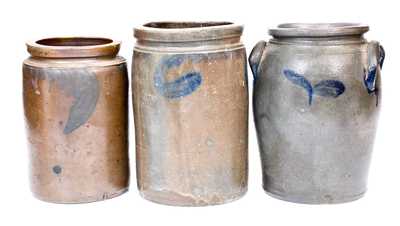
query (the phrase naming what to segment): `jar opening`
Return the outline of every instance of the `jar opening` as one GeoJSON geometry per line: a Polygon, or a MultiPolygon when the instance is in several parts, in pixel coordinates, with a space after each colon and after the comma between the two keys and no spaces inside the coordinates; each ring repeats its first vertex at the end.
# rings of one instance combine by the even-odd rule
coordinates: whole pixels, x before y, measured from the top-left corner
{"type": "Polygon", "coordinates": [[[120,47],[120,42],[115,41],[111,39],[106,38],[92,37],[56,37],[54,38],[48,38],[32,41],[26,43],[28,51],[33,57],[54,58],[76,58],[99,57],[113,57],[117,55],[120,47]]]}
{"type": "Polygon", "coordinates": [[[244,28],[231,22],[221,21],[205,21],[201,22],[183,21],[155,21],[143,25],[134,29],[134,35],[137,39],[142,41],[163,42],[175,43],[180,42],[187,42],[206,41],[226,39],[233,38],[240,39],[243,29],[244,28]]]}
{"type": "Polygon", "coordinates": [[[353,27],[358,26],[361,24],[351,23],[285,23],[287,24],[282,24],[278,25],[278,28],[294,28],[313,29],[323,29],[349,27],[353,27]]]}
{"type": "Polygon", "coordinates": [[[370,29],[367,25],[355,23],[284,23],[286,24],[281,24],[276,27],[278,28],[270,29],[269,34],[275,37],[323,37],[346,36],[361,36],[370,29]]]}
{"type": "Polygon", "coordinates": [[[38,44],[48,46],[66,46],[71,47],[78,46],[76,47],[85,46],[91,46],[108,44],[113,42],[113,40],[105,38],[93,38],[75,37],[73,38],[50,38],[42,39],[35,42],[38,44]]]}
{"type": "Polygon", "coordinates": [[[142,26],[146,27],[164,29],[179,29],[192,28],[196,28],[211,27],[215,26],[230,25],[234,23],[228,22],[152,22],[144,25],[142,26]]]}

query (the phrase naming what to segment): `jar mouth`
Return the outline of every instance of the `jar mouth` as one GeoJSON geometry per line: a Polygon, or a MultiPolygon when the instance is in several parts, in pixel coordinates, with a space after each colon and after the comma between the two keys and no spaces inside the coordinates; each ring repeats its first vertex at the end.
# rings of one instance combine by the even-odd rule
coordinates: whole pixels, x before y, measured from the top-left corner
{"type": "Polygon", "coordinates": [[[277,28],[271,29],[269,30],[269,34],[275,37],[321,37],[344,36],[361,35],[365,33],[369,30],[369,26],[363,24],[357,23],[285,23],[277,26],[277,28]]]}
{"type": "Polygon", "coordinates": [[[179,29],[198,28],[211,27],[216,26],[231,25],[234,23],[230,22],[151,22],[143,25],[145,27],[155,28],[162,29],[179,29]]]}
{"type": "Polygon", "coordinates": [[[243,26],[237,25],[231,22],[221,21],[207,21],[203,22],[183,21],[160,21],[154,22],[147,23],[141,26],[134,29],[134,37],[140,40],[152,41],[159,42],[179,42],[202,41],[222,39],[229,38],[240,37],[243,31],[243,26]]]}
{"type": "Polygon", "coordinates": [[[56,37],[52,38],[46,38],[33,41],[26,42],[28,52],[34,57],[53,58],[73,58],[92,57],[113,56],[117,56],[120,46],[120,42],[111,39],[98,37],[56,37]]]}

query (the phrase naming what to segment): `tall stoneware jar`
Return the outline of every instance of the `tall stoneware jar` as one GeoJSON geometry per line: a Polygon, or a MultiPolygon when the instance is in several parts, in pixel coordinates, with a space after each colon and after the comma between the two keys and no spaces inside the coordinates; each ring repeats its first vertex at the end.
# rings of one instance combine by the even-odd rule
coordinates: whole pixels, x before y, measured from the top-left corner
{"type": "Polygon", "coordinates": [[[23,64],[23,91],[24,107],[30,154],[30,164],[31,190],[37,198],[45,201],[59,203],[81,203],[102,200],[118,196],[127,190],[129,177],[128,154],[128,80],[125,59],[117,55],[121,43],[109,39],[78,37],[76,38],[49,38],[27,43],[28,51],[31,55],[23,64]]]}
{"type": "Polygon", "coordinates": [[[370,29],[365,25],[345,23],[334,23],[332,24],[283,24],[268,32],[274,37],[267,43],[262,41],[257,44],[250,55],[250,63],[255,77],[254,86],[254,115],[262,161],[263,177],[263,186],[266,192],[277,198],[294,202],[315,204],[348,202],[362,197],[366,190],[367,176],[374,140],[380,106],[381,89],[380,76],[384,55],[383,49],[378,42],[367,42],[362,35],[370,29]]]}
{"type": "Polygon", "coordinates": [[[240,40],[243,27],[225,22],[153,22],[134,29],[134,35],[137,39],[133,55],[132,82],[136,143],[138,189],[144,198],[158,203],[182,206],[197,206],[219,204],[238,199],[247,191],[248,93],[246,73],[246,56],[245,49],[240,40]]]}

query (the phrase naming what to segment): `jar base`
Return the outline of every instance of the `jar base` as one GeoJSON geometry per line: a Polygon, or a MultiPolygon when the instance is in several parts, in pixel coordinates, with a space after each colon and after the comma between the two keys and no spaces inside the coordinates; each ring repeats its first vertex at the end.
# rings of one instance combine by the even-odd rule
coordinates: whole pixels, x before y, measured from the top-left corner
{"type": "Polygon", "coordinates": [[[365,191],[357,195],[341,198],[342,199],[322,198],[317,200],[315,199],[307,199],[303,197],[283,196],[270,191],[264,189],[265,193],[270,196],[277,199],[284,201],[301,204],[319,205],[324,204],[339,204],[346,203],[358,200],[364,196],[366,192],[365,191]]]}
{"type": "Polygon", "coordinates": [[[183,194],[179,194],[174,192],[169,191],[165,192],[161,191],[139,191],[141,197],[145,199],[154,203],[165,205],[173,206],[188,207],[197,207],[206,206],[219,205],[229,203],[237,200],[243,197],[247,193],[247,188],[239,193],[232,195],[227,198],[220,198],[216,197],[209,200],[199,199],[201,198],[196,198],[190,195],[183,194]]]}
{"type": "Polygon", "coordinates": [[[50,203],[59,204],[82,204],[95,202],[102,201],[114,198],[119,196],[125,193],[130,189],[127,187],[115,192],[105,193],[101,196],[97,197],[92,197],[82,198],[74,200],[51,199],[49,199],[45,197],[41,197],[38,195],[33,193],[33,196],[37,199],[41,201],[50,203]]]}

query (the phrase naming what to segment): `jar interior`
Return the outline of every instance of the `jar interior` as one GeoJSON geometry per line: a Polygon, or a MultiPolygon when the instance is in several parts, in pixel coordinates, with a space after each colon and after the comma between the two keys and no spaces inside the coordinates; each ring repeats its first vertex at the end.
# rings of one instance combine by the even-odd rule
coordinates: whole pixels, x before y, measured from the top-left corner
{"type": "Polygon", "coordinates": [[[215,26],[230,25],[234,23],[228,22],[152,22],[144,25],[144,27],[156,28],[163,29],[179,29],[192,28],[211,27],[215,26]]]}
{"type": "Polygon", "coordinates": [[[109,44],[113,42],[111,39],[103,38],[91,38],[77,37],[75,38],[53,38],[43,39],[36,41],[37,44],[49,46],[64,46],[68,47],[68,46],[72,47],[77,46],[75,47],[84,46],[91,46],[109,44]]]}

